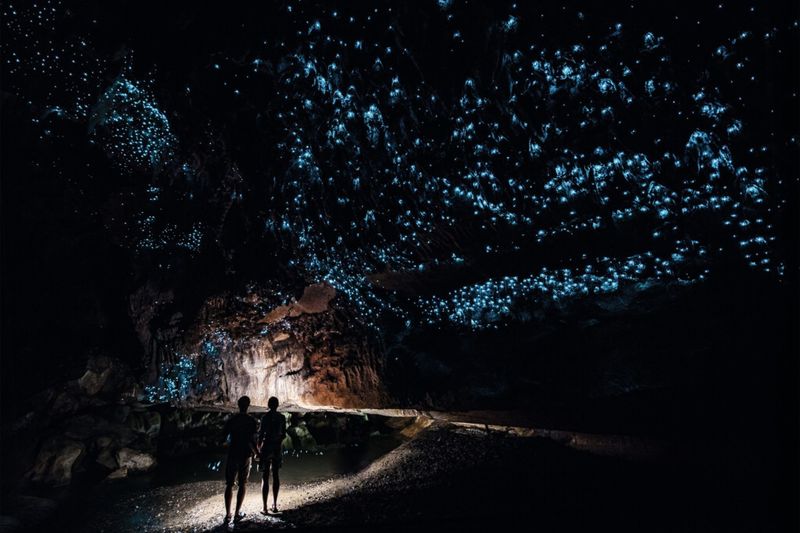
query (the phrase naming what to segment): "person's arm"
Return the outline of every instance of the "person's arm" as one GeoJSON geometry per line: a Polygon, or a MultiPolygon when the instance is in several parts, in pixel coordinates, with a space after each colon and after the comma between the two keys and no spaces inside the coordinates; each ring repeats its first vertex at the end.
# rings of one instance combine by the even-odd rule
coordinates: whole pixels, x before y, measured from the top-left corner
{"type": "Polygon", "coordinates": [[[259,428],[257,440],[257,449],[260,451],[263,445],[266,426],[265,420],[265,416],[262,415],[259,422],[259,428]]]}
{"type": "Polygon", "coordinates": [[[230,428],[231,418],[229,417],[226,421],[223,427],[222,438],[223,436],[223,440],[227,445],[228,438],[230,434],[230,428]]]}
{"type": "Polygon", "coordinates": [[[251,456],[257,456],[260,448],[258,441],[259,430],[258,421],[253,417],[253,431],[249,440],[250,447],[251,451],[251,456]]]}

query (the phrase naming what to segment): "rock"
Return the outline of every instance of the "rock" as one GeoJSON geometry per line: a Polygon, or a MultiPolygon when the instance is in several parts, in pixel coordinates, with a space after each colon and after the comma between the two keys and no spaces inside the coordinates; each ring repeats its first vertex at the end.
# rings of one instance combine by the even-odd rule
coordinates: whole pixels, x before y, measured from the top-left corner
{"type": "Polygon", "coordinates": [[[305,422],[306,426],[314,437],[318,445],[323,445],[340,444],[343,436],[347,431],[347,423],[348,415],[339,415],[332,413],[315,413],[311,412],[306,414],[303,418],[305,422]]]}
{"type": "Polygon", "coordinates": [[[121,468],[125,468],[131,472],[147,471],[156,466],[156,460],[151,454],[125,447],[120,449],[116,455],[117,462],[121,468]]]}
{"type": "Polygon", "coordinates": [[[430,426],[433,422],[433,420],[427,417],[419,416],[414,419],[413,423],[407,426],[399,432],[401,435],[409,439],[414,437],[422,431],[430,426]]]}
{"type": "Polygon", "coordinates": [[[88,359],[86,372],[77,382],[81,392],[89,396],[93,396],[101,393],[119,392],[130,380],[130,373],[128,367],[118,359],[102,355],[93,355],[88,359]]]}
{"type": "Polygon", "coordinates": [[[97,436],[108,431],[109,425],[108,421],[103,418],[94,415],[84,414],[69,419],[64,423],[66,424],[65,435],[74,439],[84,441],[97,436]]]}
{"type": "Polygon", "coordinates": [[[106,479],[112,480],[126,478],[128,474],[128,469],[125,467],[123,467],[116,470],[115,470],[108,475],[106,479]]]}
{"type": "Polygon", "coordinates": [[[317,445],[316,441],[303,421],[300,424],[291,426],[287,431],[287,435],[292,439],[293,449],[300,450],[312,450],[316,449],[317,445]]]}
{"type": "Polygon", "coordinates": [[[287,341],[290,337],[289,333],[284,332],[280,332],[275,335],[273,339],[272,338],[273,343],[277,343],[287,341]]]}
{"type": "MultiPolygon", "coordinates": [[[[346,306],[337,307],[336,290],[327,284],[308,285],[299,299],[289,304],[275,307],[276,299],[268,297],[231,298],[229,294],[208,298],[197,313],[198,319],[185,325],[175,350],[196,355],[182,371],[191,376],[191,387],[182,401],[188,407],[215,406],[233,407],[241,395],[250,396],[253,407],[266,406],[269,397],[277,396],[283,404],[304,408],[378,408],[386,406],[392,401],[384,377],[385,362],[381,344],[373,339],[363,324],[355,320],[346,306]]],[[[177,368],[159,366],[148,370],[166,378],[178,372],[177,368]]]]}
{"type": "Polygon", "coordinates": [[[188,410],[183,409],[179,409],[171,412],[168,414],[167,418],[170,423],[173,424],[178,431],[184,431],[192,426],[192,412],[188,410]]]}
{"type": "Polygon", "coordinates": [[[322,283],[320,284],[313,284],[305,287],[302,297],[293,306],[289,313],[290,316],[298,316],[303,313],[312,314],[322,313],[328,310],[330,302],[336,297],[336,289],[328,284],[322,283]]]}
{"type": "Polygon", "coordinates": [[[120,423],[124,423],[127,419],[131,411],[131,407],[127,405],[119,405],[114,408],[111,418],[114,422],[120,423]]]}
{"type": "Polygon", "coordinates": [[[37,418],[37,412],[31,411],[14,421],[11,427],[13,432],[18,432],[23,431],[32,427],[37,418]]]}
{"type": "Polygon", "coordinates": [[[33,395],[30,400],[30,408],[35,412],[37,412],[48,408],[55,396],[57,392],[56,388],[50,387],[33,395]]]}
{"type": "Polygon", "coordinates": [[[116,458],[116,454],[112,452],[111,448],[106,448],[101,450],[96,459],[97,463],[111,470],[116,470],[119,465],[116,458]]]}
{"type": "Polygon", "coordinates": [[[126,403],[132,403],[145,400],[145,390],[133,379],[129,379],[120,389],[119,396],[119,400],[126,403]]]}
{"type": "Polygon", "coordinates": [[[150,371],[149,379],[154,379],[158,368],[162,362],[161,353],[164,348],[161,344],[161,340],[165,337],[153,328],[152,323],[157,323],[163,308],[173,302],[175,298],[174,292],[170,289],[161,290],[155,282],[149,281],[131,295],[129,301],[129,315],[133,322],[135,330],[144,349],[144,364],[150,371]]]}
{"type": "Polygon", "coordinates": [[[280,321],[284,319],[288,314],[290,310],[290,305],[283,305],[277,307],[268,313],[265,317],[260,320],[261,323],[265,323],[272,324],[280,321]]]}
{"type": "Polygon", "coordinates": [[[74,413],[87,405],[86,399],[74,394],[67,390],[64,390],[56,396],[56,397],[51,408],[51,413],[55,415],[61,415],[74,413]]]}
{"type": "Polygon", "coordinates": [[[125,425],[110,422],[106,418],[93,415],[85,414],[68,419],[65,423],[64,435],[69,438],[80,441],[86,442],[105,437],[114,441],[119,445],[126,445],[135,440],[138,436],[132,429],[125,425]]]}
{"type": "Polygon", "coordinates": [[[318,314],[330,310],[330,302],[336,297],[336,289],[328,284],[323,283],[319,284],[313,284],[305,287],[303,294],[300,299],[293,303],[276,307],[258,322],[264,323],[273,324],[282,320],[288,317],[295,318],[305,314],[318,314]]]}
{"type": "Polygon", "coordinates": [[[161,417],[159,413],[154,411],[145,411],[143,412],[133,412],[128,416],[127,424],[135,433],[146,435],[150,437],[154,437],[158,435],[161,427],[161,417]]]}
{"type": "Polygon", "coordinates": [[[115,424],[109,427],[110,432],[108,436],[113,436],[115,443],[121,446],[125,446],[136,440],[137,436],[127,425],[115,424]]]}
{"type": "Polygon", "coordinates": [[[85,450],[84,443],[60,437],[56,437],[44,443],[36,457],[33,468],[29,474],[33,481],[53,486],[61,486],[71,483],[73,470],[85,450]]]}
{"type": "Polygon", "coordinates": [[[78,383],[82,390],[87,394],[91,396],[97,394],[103,387],[111,372],[111,368],[108,368],[99,373],[95,372],[91,370],[87,370],[81,378],[79,378],[78,383]]]}
{"type": "Polygon", "coordinates": [[[158,438],[158,449],[160,455],[173,456],[196,452],[200,450],[210,450],[219,448],[223,444],[222,427],[231,413],[194,411],[184,409],[176,409],[165,412],[162,417],[162,426],[158,438]]]}
{"type": "Polygon", "coordinates": [[[405,428],[415,422],[416,418],[414,417],[388,417],[384,422],[386,426],[393,430],[401,430],[405,428]]]}

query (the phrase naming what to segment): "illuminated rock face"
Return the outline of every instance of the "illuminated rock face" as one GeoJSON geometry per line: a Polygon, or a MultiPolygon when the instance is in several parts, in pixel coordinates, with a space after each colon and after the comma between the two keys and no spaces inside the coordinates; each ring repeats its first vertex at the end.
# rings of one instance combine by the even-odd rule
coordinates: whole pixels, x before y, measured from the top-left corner
{"type": "Polygon", "coordinates": [[[211,392],[221,394],[223,403],[234,403],[241,395],[249,395],[254,405],[266,406],[269,396],[277,396],[282,402],[308,408],[331,407],[353,408],[383,406],[386,397],[378,372],[378,360],[367,347],[353,345],[342,339],[336,340],[329,337],[330,332],[323,332],[329,342],[310,350],[295,338],[273,343],[270,339],[255,339],[236,342],[220,355],[222,380],[220,389],[211,392]]]}
{"type": "Polygon", "coordinates": [[[336,290],[324,283],[307,286],[300,299],[268,309],[263,297],[255,294],[245,298],[214,298],[207,301],[201,312],[201,321],[188,328],[176,354],[162,360],[153,384],[146,388],[149,401],[178,401],[196,404],[233,405],[240,396],[247,395],[255,406],[266,406],[269,396],[276,396],[284,403],[306,408],[336,407],[341,408],[383,407],[390,400],[382,381],[382,359],[363,331],[332,303],[336,297],[336,290]]]}

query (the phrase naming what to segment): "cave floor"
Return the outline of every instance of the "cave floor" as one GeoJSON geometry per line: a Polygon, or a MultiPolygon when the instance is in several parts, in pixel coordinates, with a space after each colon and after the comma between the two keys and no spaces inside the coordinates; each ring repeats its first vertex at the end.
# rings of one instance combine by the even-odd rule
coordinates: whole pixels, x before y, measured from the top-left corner
{"type": "MultiPolygon", "coordinates": [[[[573,449],[546,438],[508,436],[501,432],[459,427],[439,421],[358,472],[315,482],[282,486],[279,499],[282,515],[273,518],[260,515],[259,477],[252,473],[244,506],[247,518],[233,529],[237,531],[261,531],[273,529],[386,531],[451,530],[526,530],[536,527],[557,527],[563,531],[764,531],[777,530],[769,499],[745,471],[710,468],[687,475],[687,470],[667,461],[643,461],[597,455],[573,449]]],[[[202,481],[149,489],[123,498],[87,518],[78,529],[82,531],[166,531],[223,531],[223,482],[202,481]]]]}

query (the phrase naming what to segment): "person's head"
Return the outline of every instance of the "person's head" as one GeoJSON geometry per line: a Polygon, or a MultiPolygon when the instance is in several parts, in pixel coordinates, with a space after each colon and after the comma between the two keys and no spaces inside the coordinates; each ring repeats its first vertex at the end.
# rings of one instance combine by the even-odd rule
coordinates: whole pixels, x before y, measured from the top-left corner
{"type": "Polygon", "coordinates": [[[269,398],[268,402],[268,406],[270,410],[277,410],[278,406],[279,406],[279,402],[278,398],[274,396],[269,398]]]}
{"type": "Polygon", "coordinates": [[[241,397],[240,397],[237,403],[238,403],[239,410],[243,413],[246,412],[249,407],[250,403],[250,398],[247,396],[243,396],[241,397]]]}

